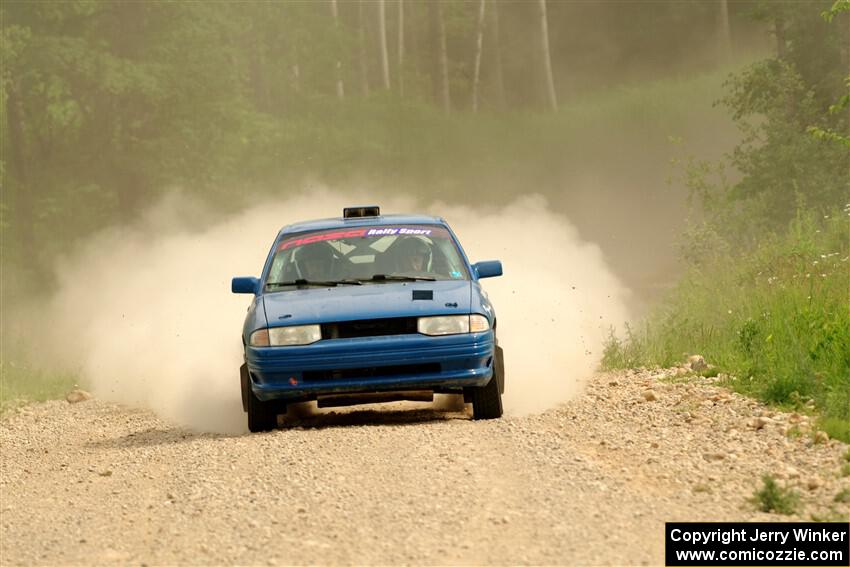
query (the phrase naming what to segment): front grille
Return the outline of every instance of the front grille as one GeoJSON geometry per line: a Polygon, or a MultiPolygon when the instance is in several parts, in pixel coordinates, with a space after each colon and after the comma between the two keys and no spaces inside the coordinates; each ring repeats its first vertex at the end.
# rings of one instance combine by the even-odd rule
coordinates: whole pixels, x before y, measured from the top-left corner
{"type": "Polygon", "coordinates": [[[369,337],[417,333],[417,317],[400,317],[398,318],[389,318],[351,321],[331,323],[325,323],[321,325],[322,339],[369,337]]]}
{"type": "Polygon", "coordinates": [[[437,373],[441,371],[441,365],[437,363],[403,365],[345,369],[337,369],[314,371],[305,371],[302,379],[306,382],[315,382],[335,380],[354,379],[363,379],[377,377],[399,375],[413,375],[420,374],[437,373]]]}

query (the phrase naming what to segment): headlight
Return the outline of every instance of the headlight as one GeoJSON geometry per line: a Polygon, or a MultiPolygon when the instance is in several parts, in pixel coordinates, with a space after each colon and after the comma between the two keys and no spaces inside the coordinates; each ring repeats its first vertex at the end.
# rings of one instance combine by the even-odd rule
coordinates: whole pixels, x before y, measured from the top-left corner
{"type": "Polygon", "coordinates": [[[311,344],[321,339],[321,331],[319,325],[304,325],[300,326],[275,327],[268,329],[261,329],[254,332],[250,338],[250,346],[281,346],[304,345],[311,344]]]}
{"type": "Polygon", "coordinates": [[[463,334],[473,332],[482,332],[489,329],[489,323],[486,317],[476,314],[474,315],[440,316],[430,317],[423,317],[418,319],[417,329],[419,333],[432,336],[458,334],[463,334]]]}

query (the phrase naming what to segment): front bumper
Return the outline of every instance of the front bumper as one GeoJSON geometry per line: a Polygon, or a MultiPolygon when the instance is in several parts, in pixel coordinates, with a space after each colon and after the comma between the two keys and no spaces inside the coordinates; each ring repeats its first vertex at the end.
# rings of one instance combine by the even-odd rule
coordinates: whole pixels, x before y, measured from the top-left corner
{"type": "Polygon", "coordinates": [[[310,345],[285,347],[247,347],[245,354],[252,391],[261,401],[274,399],[296,401],[313,399],[322,394],[409,390],[460,391],[465,387],[485,385],[493,375],[494,336],[492,330],[488,332],[434,337],[417,334],[323,340],[310,345]]]}

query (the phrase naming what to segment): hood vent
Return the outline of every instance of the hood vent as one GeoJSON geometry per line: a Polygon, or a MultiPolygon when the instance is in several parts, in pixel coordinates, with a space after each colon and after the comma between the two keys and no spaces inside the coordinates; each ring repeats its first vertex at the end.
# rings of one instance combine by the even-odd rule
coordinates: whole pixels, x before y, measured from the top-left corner
{"type": "Polygon", "coordinates": [[[412,300],[433,300],[433,290],[412,290],[412,300]]]}

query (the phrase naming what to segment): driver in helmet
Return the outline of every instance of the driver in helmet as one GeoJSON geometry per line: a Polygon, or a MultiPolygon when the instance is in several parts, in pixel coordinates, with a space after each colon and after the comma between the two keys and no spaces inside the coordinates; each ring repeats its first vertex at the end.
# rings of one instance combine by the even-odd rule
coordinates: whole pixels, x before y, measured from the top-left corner
{"type": "Polygon", "coordinates": [[[305,245],[299,252],[297,258],[298,268],[302,278],[308,280],[319,281],[331,279],[332,268],[335,257],[330,247],[326,244],[322,242],[305,245]]]}
{"type": "Polygon", "coordinates": [[[431,249],[429,245],[418,237],[408,237],[398,244],[398,252],[400,260],[399,265],[401,273],[428,273],[428,267],[431,256],[431,249]]]}

